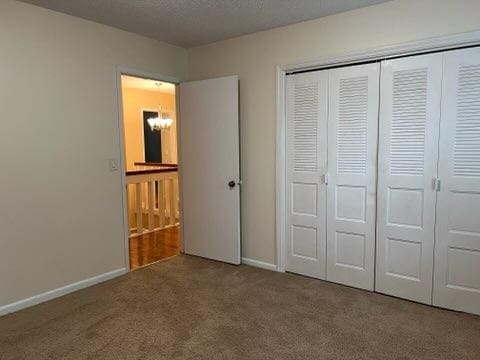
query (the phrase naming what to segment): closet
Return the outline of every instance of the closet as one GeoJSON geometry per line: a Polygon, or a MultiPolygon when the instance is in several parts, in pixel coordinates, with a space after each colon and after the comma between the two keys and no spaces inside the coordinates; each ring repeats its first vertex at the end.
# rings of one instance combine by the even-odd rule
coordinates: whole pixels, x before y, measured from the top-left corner
{"type": "Polygon", "coordinates": [[[287,85],[287,182],[286,201],[288,205],[287,226],[287,270],[305,275],[371,290],[374,286],[375,207],[379,80],[380,68],[379,63],[375,63],[288,76],[287,85]]]}
{"type": "Polygon", "coordinates": [[[480,48],[468,48],[289,75],[286,86],[286,270],[309,276],[438,306],[480,314],[480,48]]]}

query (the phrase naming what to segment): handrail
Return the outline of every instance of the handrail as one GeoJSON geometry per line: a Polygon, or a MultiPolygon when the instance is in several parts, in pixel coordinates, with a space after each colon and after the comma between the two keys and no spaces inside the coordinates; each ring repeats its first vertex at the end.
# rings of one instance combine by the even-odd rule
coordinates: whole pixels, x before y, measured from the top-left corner
{"type": "Polygon", "coordinates": [[[134,165],[137,166],[143,166],[160,167],[178,167],[178,164],[167,163],[155,162],[134,162],[134,165]]]}
{"type": "Polygon", "coordinates": [[[149,174],[165,173],[172,172],[176,172],[178,171],[178,167],[167,167],[169,168],[157,169],[130,170],[126,171],[126,176],[140,175],[149,174]]]}

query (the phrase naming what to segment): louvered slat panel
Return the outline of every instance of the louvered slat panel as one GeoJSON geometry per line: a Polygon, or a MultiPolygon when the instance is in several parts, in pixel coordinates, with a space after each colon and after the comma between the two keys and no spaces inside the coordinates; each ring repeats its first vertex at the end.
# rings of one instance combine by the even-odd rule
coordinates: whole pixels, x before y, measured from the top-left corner
{"type": "Polygon", "coordinates": [[[318,98],[318,83],[310,83],[312,84],[298,85],[295,86],[294,105],[294,171],[302,171],[313,172],[317,171],[317,148],[318,98]]]}
{"type": "Polygon", "coordinates": [[[390,136],[390,174],[395,175],[412,175],[419,176],[423,175],[424,169],[425,143],[425,126],[427,110],[427,68],[419,69],[395,71],[393,75],[391,131],[390,136]]]}
{"type": "Polygon", "coordinates": [[[349,174],[365,174],[367,163],[367,124],[368,90],[368,76],[343,79],[340,80],[338,125],[337,132],[337,169],[338,173],[349,174]]]}
{"type": "Polygon", "coordinates": [[[455,176],[480,176],[480,65],[461,65],[459,69],[457,95],[457,110],[455,134],[454,167],[454,172],[455,176]]]}

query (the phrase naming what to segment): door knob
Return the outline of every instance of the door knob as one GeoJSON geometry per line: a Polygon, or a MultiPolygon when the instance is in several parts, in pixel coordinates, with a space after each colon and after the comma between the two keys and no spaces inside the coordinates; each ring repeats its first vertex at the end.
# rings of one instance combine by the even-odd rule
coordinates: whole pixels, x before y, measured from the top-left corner
{"type": "Polygon", "coordinates": [[[232,189],[236,186],[236,182],[232,180],[230,181],[229,181],[228,185],[230,189],[232,189]]]}

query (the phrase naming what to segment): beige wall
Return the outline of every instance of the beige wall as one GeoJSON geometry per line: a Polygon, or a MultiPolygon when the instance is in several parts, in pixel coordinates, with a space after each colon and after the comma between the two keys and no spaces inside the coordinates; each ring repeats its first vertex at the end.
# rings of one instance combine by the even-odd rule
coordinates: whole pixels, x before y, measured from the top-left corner
{"type": "Polygon", "coordinates": [[[113,158],[119,160],[119,132],[117,117],[116,66],[136,68],[182,79],[187,77],[187,53],[183,49],[91,22],[10,0],[0,0],[0,7],[0,284],[0,306],[116,269],[125,267],[123,220],[121,197],[120,172],[109,172],[108,159],[113,158]]]}
{"type": "Polygon", "coordinates": [[[137,161],[144,161],[143,123],[142,110],[158,110],[160,105],[164,111],[170,113],[174,121],[171,127],[166,130],[162,130],[162,157],[164,162],[177,163],[176,138],[175,95],[153,91],[124,87],[122,87],[123,107],[123,114],[125,137],[125,154],[126,160],[125,164],[127,169],[135,169],[134,163],[137,161]]]}
{"type": "Polygon", "coordinates": [[[299,63],[343,54],[354,51],[426,38],[480,29],[480,0],[397,0],[382,4],[294,25],[245,36],[189,50],[190,79],[199,79],[236,74],[240,76],[240,89],[242,164],[242,176],[244,183],[242,190],[242,256],[271,263],[275,263],[275,116],[275,66],[281,64],[299,63]]]}
{"type": "Polygon", "coordinates": [[[119,157],[119,130],[117,124],[116,66],[132,67],[175,77],[197,79],[238,73],[241,83],[241,109],[243,201],[243,256],[271,263],[275,262],[275,65],[308,61],[353,51],[430,37],[479,29],[480,0],[399,0],[299,24],[241,37],[188,50],[189,70],[186,50],[129,33],[11,0],[0,0],[0,9],[0,190],[0,306],[125,266],[124,257],[120,172],[109,172],[107,159],[119,157]]]}

